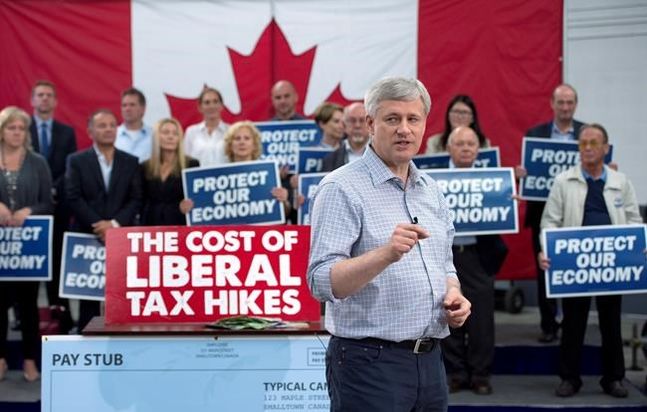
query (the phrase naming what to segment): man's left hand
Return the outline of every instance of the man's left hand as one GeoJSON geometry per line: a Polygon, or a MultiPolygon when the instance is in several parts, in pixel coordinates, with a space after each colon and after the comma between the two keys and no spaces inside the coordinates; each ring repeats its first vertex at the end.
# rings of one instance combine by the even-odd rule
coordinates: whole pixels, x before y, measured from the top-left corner
{"type": "Polygon", "coordinates": [[[449,286],[443,303],[446,311],[448,325],[453,328],[457,328],[462,326],[470,314],[471,312],[471,304],[462,294],[459,288],[455,286],[449,286]]]}

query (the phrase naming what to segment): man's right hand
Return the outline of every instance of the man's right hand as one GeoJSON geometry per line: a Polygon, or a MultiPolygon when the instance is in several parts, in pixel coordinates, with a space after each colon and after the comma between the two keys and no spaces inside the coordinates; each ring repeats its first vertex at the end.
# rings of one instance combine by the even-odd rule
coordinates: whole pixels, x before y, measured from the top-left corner
{"type": "Polygon", "coordinates": [[[427,238],[431,235],[420,225],[411,223],[396,225],[388,243],[382,246],[355,257],[338,261],[332,266],[330,275],[333,294],[336,298],[345,298],[356,293],[392,263],[399,261],[402,257],[412,249],[417,242],[427,238]]]}
{"type": "Polygon", "coordinates": [[[393,232],[389,243],[387,246],[391,261],[394,262],[398,261],[415,246],[418,241],[428,238],[430,235],[428,231],[418,224],[409,223],[398,224],[393,232]]]}

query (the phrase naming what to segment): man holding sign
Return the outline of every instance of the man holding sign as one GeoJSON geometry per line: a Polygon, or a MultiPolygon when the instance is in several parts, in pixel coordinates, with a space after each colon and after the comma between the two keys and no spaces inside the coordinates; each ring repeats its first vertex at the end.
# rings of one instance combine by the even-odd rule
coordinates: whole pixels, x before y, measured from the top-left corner
{"type": "MultiPolygon", "coordinates": [[[[604,158],[609,149],[607,132],[600,124],[589,124],[581,127],[579,137],[580,164],[558,175],[552,188],[542,216],[541,229],[562,227],[612,225],[642,223],[633,186],[624,175],[604,165],[604,158]]],[[[591,296],[563,298],[563,327],[560,352],[559,371],[562,381],[556,391],[556,396],[569,397],[578,392],[582,384],[580,369],[581,353],[591,300],[591,296]]],[[[602,343],[602,360],[603,376],[600,383],[606,393],[615,397],[625,397],[629,394],[622,384],[625,372],[621,331],[621,295],[605,295],[596,297],[602,343]]],[[[544,271],[550,267],[550,262],[541,251],[538,256],[539,265],[544,271]]]]}
{"type": "MultiPolygon", "coordinates": [[[[525,136],[551,139],[555,141],[575,141],[583,123],[573,118],[576,110],[578,101],[577,92],[571,85],[561,84],[554,89],[550,104],[554,114],[554,119],[549,122],[536,126],[527,131],[525,136]]],[[[545,281],[545,272],[537,267],[538,304],[540,312],[542,334],[538,340],[542,343],[549,343],[557,340],[557,332],[559,325],[556,320],[557,310],[557,300],[546,298],[545,281]]],[[[545,202],[534,200],[527,203],[524,226],[530,228],[535,256],[541,250],[539,238],[540,232],[540,222],[545,202]]],[[[517,177],[525,177],[527,173],[526,169],[518,165],[515,170],[517,177]]]]}
{"type": "Polygon", "coordinates": [[[314,196],[311,210],[312,244],[307,281],[314,296],[326,304],[326,327],[331,335],[326,357],[328,386],[332,410],[447,410],[447,389],[439,342],[449,334],[448,327],[461,327],[470,313],[470,303],[462,294],[452,259],[451,246],[454,234],[450,212],[436,183],[417,169],[411,160],[420,148],[431,103],[427,89],[416,79],[386,78],[375,84],[366,94],[365,103],[372,142],[362,158],[330,173],[322,181],[314,196]]]}
{"type": "MultiPolygon", "coordinates": [[[[478,395],[488,395],[492,393],[490,381],[491,367],[494,355],[494,276],[501,266],[507,253],[507,248],[498,234],[480,236],[458,236],[454,238],[452,249],[454,264],[458,272],[464,294],[471,301],[473,313],[463,326],[450,330],[450,336],[443,341],[443,352],[449,380],[449,391],[454,392],[469,387],[478,395]]],[[[466,126],[459,126],[451,132],[448,139],[447,148],[450,155],[450,168],[472,168],[477,157],[479,148],[479,139],[474,130],[466,126]]]]}

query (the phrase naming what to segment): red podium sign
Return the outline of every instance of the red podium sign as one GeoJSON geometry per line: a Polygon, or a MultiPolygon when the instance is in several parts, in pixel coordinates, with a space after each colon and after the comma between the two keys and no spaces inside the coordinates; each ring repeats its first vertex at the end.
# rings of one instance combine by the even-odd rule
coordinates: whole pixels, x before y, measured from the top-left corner
{"type": "Polygon", "coordinates": [[[244,315],[279,318],[286,321],[320,321],[320,305],[311,295],[307,286],[306,277],[310,240],[310,227],[278,225],[274,226],[229,226],[187,227],[179,226],[119,228],[108,231],[106,243],[106,323],[130,323],[209,322],[225,317],[244,315]]]}

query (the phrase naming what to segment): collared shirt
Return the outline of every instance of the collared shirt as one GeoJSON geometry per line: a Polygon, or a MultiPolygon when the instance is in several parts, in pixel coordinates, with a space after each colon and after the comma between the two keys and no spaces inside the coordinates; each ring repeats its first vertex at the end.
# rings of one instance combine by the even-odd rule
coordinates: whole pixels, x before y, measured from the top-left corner
{"type": "Polygon", "coordinates": [[[582,168],[581,169],[584,179],[590,179],[594,181],[599,180],[601,180],[606,183],[607,177],[607,172],[606,168],[603,167],[603,171],[601,175],[601,176],[596,179],[582,168]]]}
{"type": "Polygon", "coordinates": [[[423,174],[410,162],[406,190],[403,181],[393,173],[370,147],[361,159],[328,174],[319,185],[312,201],[311,217],[312,241],[308,274],[308,284],[314,296],[326,303],[325,327],[333,335],[349,338],[373,337],[394,341],[431,337],[442,338],[449,334],[443,306],[447,277],[457,278],[451,248],[454,231],[449,210],[439,188],[431,178],[423,174]],[[422,240],[399,261],[390,265],[363,288],[353,295],[343,299],[333,297],[330,279],[331,268],[337,262],[364,254],[388,243],[397,224],[415,220],[431,234],[429,238],[422,240]]]}
{"type": "MultiPolygon", "coordinates": [[[[462,245],[464,246],[469,245],[473,245],[477,243],[477,239],[476,236],[463,236],[459,234],[457,234],[454,238],[453,245],[459,246],[462,245]]],[[[447,168],[452,169],[457,168],[455,164],[453,162],[451,158],[450,157],[449,163],[449,167],[447,168]]]]}
{"type": "Polygon", "coordinates": [[[152,151],[152,128],[146,125],[137,130],[128,130],[124,124],[121,124],[117,130],[117,137],[115,143],[115,147],[137,157],[140,163],[150,158],[152,151]]]}
{"type": "Polygon", "coordinates": [[[185,134],[184,145],[185,143],[185,154],[198,160],[201,167],[215,166],[230,163],[225,154],[225,146],[224,137],[229,125],[221,121],[217,127],[210,133],[207,128],[205,121],[188,127],[185,134]]]}
{"type": "Polygon", "coordinates": [[[361,158],[366,151],[368,147],[368,143],[364,146],[363,150],[359,154],[354,151],[350,145],[349,141],[348,143],[348,138],[344,139],[343,144],[345,144],[347,156],[347,163],[350,163],[357,160],[361,158]]]}
{"type": "Polygon", "coordinates": [[[109,187],[110,180],[111,174],[113,167],[114,161],[109,164],[106,158],[96,145],[93,145],[93,148],[97,156],[99,165],[101,170],[102,177],[104,182],[105,190],[108,191],[109,187]]]}
{"type": "Polygon", "coordinates": [[[557,141],[575,141],[576,139],[575,132],[572,123],[570,128],[566,132],[562,132],[553,121],[552,126],[551,134],[550,138],[557,141]]]}

